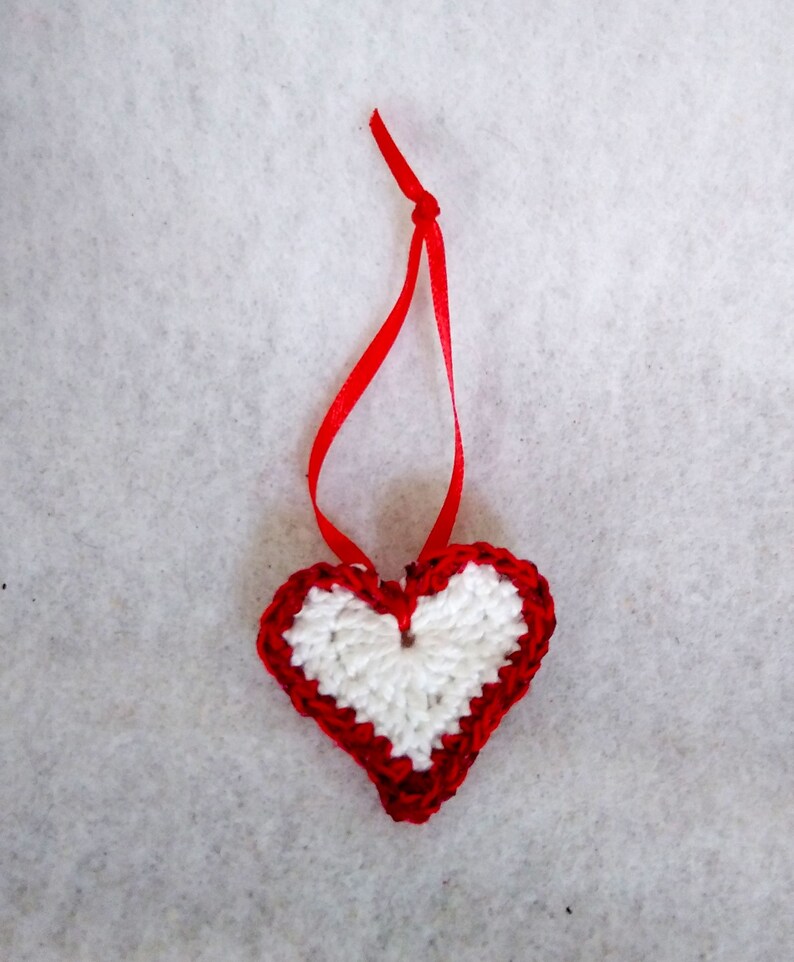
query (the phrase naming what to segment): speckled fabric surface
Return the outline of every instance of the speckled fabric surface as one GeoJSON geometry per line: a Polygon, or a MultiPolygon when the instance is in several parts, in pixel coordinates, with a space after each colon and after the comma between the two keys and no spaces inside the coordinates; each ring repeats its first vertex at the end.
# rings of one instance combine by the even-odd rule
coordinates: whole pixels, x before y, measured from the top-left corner
{"type": "MultiPolygon", "coordinates": [[[[11,962],[294,960],[771,960],[785,959],[792,943],[794,748],[792,438],[794,266],[794,8],[782,1],[622,4],[279,3],[11,3],[0,8],[0,641],[0,957],[11,962]],[[365,125],[375,105],[439,205],[447,248],[459,407],[469,463],[456,541],[490,540],[536,562],[552,585],[560,624],[531,694],[505,718],[458,795],[423,828],[392,822],[352,761],[298,715],[258,661],[254,645],[259,614],[290,572],[329,557],[314,525],[303,476],[312,436],[333,394],[399,291],[412,222],[365,125]]],[[[423,541],[445,490],[451,454],[450,417],[425,281],[404,335],[334,447],[323,482],[322,500],[388,576],[397,577],[423,541]]]]}

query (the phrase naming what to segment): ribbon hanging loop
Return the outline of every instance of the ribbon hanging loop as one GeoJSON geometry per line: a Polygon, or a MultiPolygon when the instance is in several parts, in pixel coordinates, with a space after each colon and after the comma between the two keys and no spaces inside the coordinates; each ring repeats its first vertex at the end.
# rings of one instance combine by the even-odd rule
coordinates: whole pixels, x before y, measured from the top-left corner
{"type": "Polygon", "coordinates": [[[319,477],[325,458],[337,433],[369,385],[393,346],[406,318],[416,287],[423,248],[426,252],[434,312],[445,366],[453,413],[455,444],[452,470],[447,492],[439,514],[419,556],[420,561],[448,545],[461,499],[464,474],[464,454],[455,397],[445,252],[442,233],[437,221],[440,209],[436,198],[424,188],[397,147],[376,109],[370,120],[371,131],[387,164],[403,194],[415,203],[412,219],[415,226],[409,247],[405,281],[391,312],[352,370],[327,412],[317,432],[309,458],[308,488],[320,531],[332,551],[346,564],[360,563],[373,570],[375,566],[359,547],[330,521],[317,504],[317,490],[319,477]]]}

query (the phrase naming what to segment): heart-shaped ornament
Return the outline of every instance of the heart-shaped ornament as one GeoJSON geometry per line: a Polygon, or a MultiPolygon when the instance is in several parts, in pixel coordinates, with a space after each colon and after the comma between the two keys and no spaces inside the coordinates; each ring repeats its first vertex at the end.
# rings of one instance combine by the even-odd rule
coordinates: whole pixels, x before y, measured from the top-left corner
{"type": "Polygon", "coordinates": [[[310,717],[367,771],[387,812],[397,821],[424,822],[459,788],[479,752],[508,709],[525,693],[545,653],[555,625],[554,605],[546,582],[532,563],[516,559],[509,551],[482,543],[449,546],[464,482],[464,453],[455,397],[445,252],[437,200],[421,185],[375,110],[369,123],[376,142],[404,195],[415,203],[404,285],[390,313],[345,380],[322,421],[311,448],[307,474],[309,493],[321,535],[342,564],[319,564],[291,575],[262,616],[257,647],[265,665],[285,689],[299,712],[310,717]],[[454,432],[453,465],[446,497],[416,562],[408,566],[403,582],[382,581],[365,553],[326,516],[318,504],[318,483],[324,460],[337,434],[391,350],[408,315],[424,252],[426,256],[433,306],[450,395],[454,432]]]}
{"type": "Polygon", "coordinates": [[[278,591],[262,618],[257,649],[267,668],[288,693],[299,713],[309,716],[365,769],[377,788],[386,811],[397,821],[424,822],[458,789],[479,752],[508,709],[525,693],[545,654],[555,626],[554,605],[546,582],[532,563],[516,559],[508,550],[479,543],[450,546],[408,567],[403,582],[382,581],[373,569],[360,565],[322,563],[294,574],[278,591]]]}

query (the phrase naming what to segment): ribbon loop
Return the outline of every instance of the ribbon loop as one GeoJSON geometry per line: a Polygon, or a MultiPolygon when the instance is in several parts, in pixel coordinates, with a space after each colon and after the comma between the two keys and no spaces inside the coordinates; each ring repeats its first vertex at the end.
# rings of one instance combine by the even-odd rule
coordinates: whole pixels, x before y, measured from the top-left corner
{"type": "Polygon", "coordinates": [[[343,563],[358,563],[374,570],[374,565],[355,543],[334,526],[320,509],[317,500],[318,480],[325,457],[336,435],[389,353],[405,321],[415,290],[423,248],[426,249],[433,305],[449,387],[454,421],[455,447],[452,472],[447,493],[439,515],[419,556],[420,561],[448,545],[462,494],[464,470],[463,447],[455,400],[446,268],[443,238],[437,219],[441,211],[436,198],[424,188],[397,147],[376,110],[369,121],[372,133],[400,189],[415,205],[412,216],[415,227],[409,248],[405,282],[394,306],[382,326],[356,364],[331,405],[319,428],[309,458],[308,484],[310,496],[320,530],[327,543],[343,563]]]}

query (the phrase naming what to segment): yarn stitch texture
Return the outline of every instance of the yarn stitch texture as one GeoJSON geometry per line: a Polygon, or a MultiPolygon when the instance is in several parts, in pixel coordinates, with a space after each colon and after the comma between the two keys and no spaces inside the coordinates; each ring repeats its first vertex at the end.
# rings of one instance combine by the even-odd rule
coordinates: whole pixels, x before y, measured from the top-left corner
{"type": "Polygon", "coordinates": [[[299,713],[310,717],[364,768],[378,790],[383,807],[396,821],[425,822],[460,787],[477,755],[510,707],[525,693],[546,652],[556,623],[549,586],[531,562],[516,559],[509,551],[480,542],[472,545],[453,545],[407,567],[404,582],[382,581],[371,567],[320,563],[291,575],[262,616],[257,648],[267,669],[285,689],[299,713]]]}

